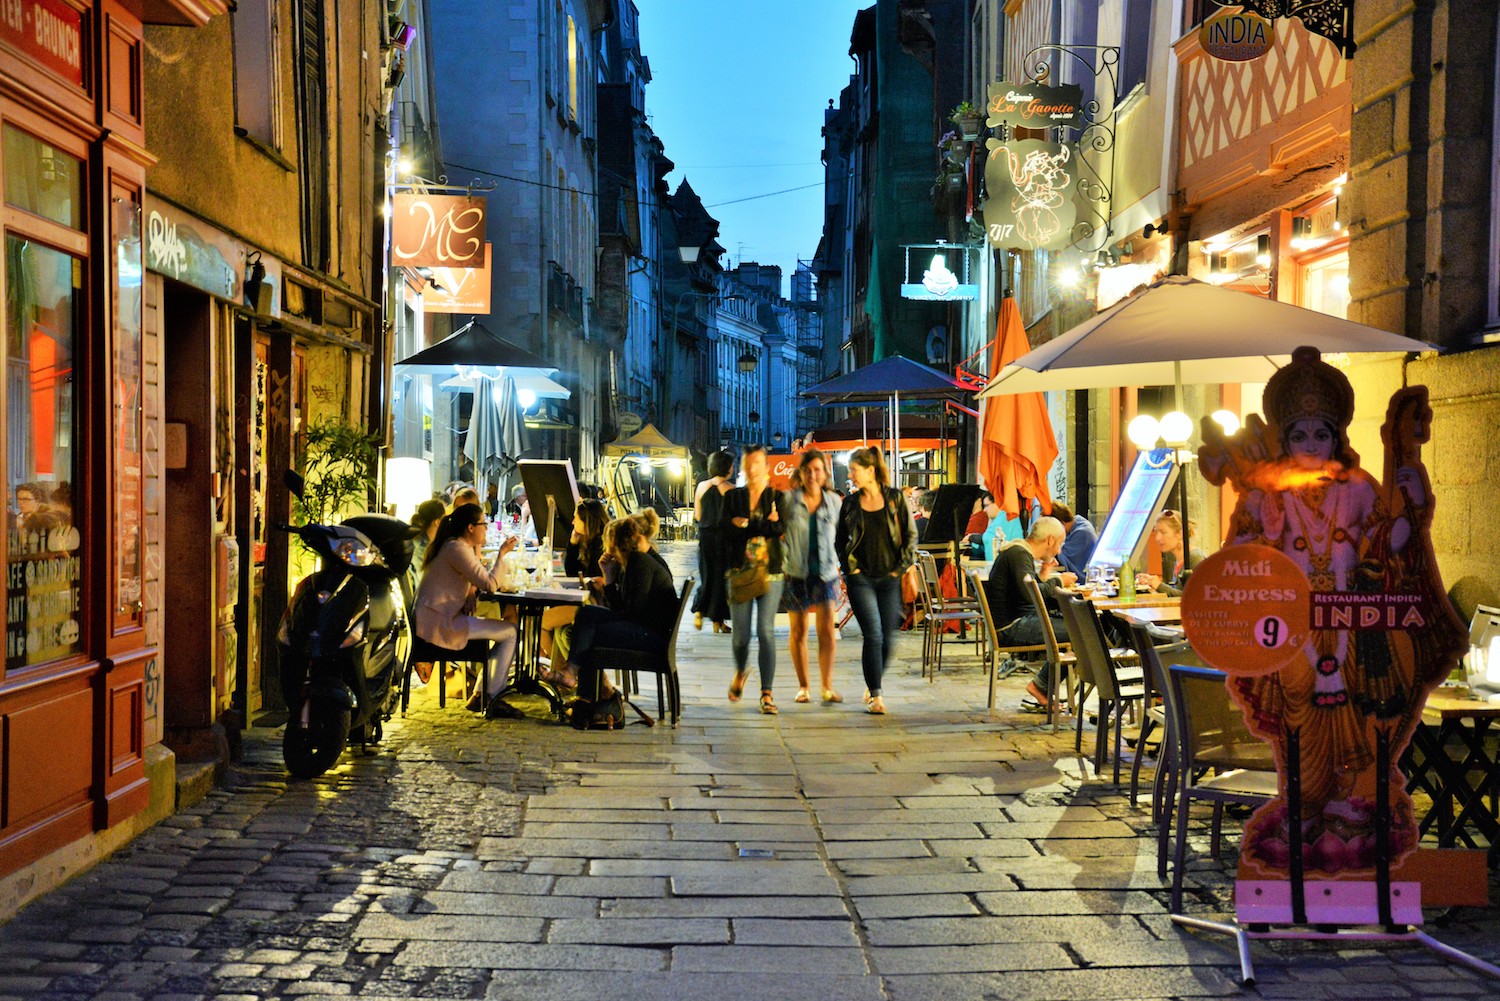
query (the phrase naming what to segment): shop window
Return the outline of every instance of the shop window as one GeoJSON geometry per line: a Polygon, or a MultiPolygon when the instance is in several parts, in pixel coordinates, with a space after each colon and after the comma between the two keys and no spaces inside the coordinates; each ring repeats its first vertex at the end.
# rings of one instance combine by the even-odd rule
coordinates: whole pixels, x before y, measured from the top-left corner
{"type": "Polygon", "coordinates": [[[1350,301],[1348,256],[1345,251],[1307,264],[1303,268],[1301,305],[1311,310],[1340,318],[1346,318],[1350,301]]]}
{"type": "Polygon", "coordinates": [[[7,125],[3,129],[3,161],[5,165],[5,201],[9,204],[73,229],[83,230],[83,187],[85,179],[83,162],[13,126],[7,125]]]}
{"type": "Polygon", "coordinates": [[[274,0],[238,0],[232,23],[236,128],[238,132],[273,149],[280,149],[279,111],[280,99],[278,56],[279,25],[274,0]]]}
{"type": "Polygon", "coordinates": [[[116,575],[115,627],[122,630],[142,623],[142,587],[144,575],[143,500],[143,392],[142,275],[140,205],[134,193],[117,189],[114,198],[114,242],[113,279],[114,289],[115,369],[113,381],[113,445],[116,467],[115,474],[116,536],[113,551],[116,575]]]}
{"type": "MultiPolygon", "coordinates": [[[[81,259],[10,232],[5,240],[6,322],[6,379],[4,389],[9,490],[5,593],[7,671],[60,659],[82,652],[83,633],[81,590],[83,553],[81,529],[74,516],[80,461],[74,363],[83,314],[84,270],[81,259]]],[[[7,193],[11,191],[10,172],[16,164],[7,161],[7,193]]]]}

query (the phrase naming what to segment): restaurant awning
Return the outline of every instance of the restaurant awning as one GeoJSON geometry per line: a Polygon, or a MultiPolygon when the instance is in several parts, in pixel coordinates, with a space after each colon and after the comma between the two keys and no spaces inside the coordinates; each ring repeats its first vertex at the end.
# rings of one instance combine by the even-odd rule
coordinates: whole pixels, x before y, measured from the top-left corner
{"type": "Polygon", "coordinates": [[[607,443],[602,446],[601,453],[606,457],[640,456],[648,458],[679,459],[685,462],[691,458],[687,447],[675,444],[667,438],[651,423],[647,423],[630,437],[607,443]]]}
{"type": "MultiPolygon", "coordinates": [[[[892,446],[888,434],[888,422],[885,414],[857,415],[827,424],[812,431],[807,438],[807,443],[825,451],[841,451],[870,446],[886,450],[892,446]]],[[[898,427],[900,446],[903,450],[923,451],[941,448],[953,441],[952,428],[945,431],[940,421],[930,417],[902,414],[899,419],[898,427]]]]}

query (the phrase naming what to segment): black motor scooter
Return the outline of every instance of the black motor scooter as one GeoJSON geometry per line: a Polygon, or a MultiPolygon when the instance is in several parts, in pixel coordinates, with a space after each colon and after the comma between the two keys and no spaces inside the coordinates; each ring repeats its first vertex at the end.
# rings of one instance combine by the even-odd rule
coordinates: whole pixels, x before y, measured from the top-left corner
{"type": "MultiPolygon", "coordinates": [[[[411,563],[416,530],[403,520],[380,514],[362,514],[333,525],[276,526],[298,536],[320,559],[319,569],[298,584],[282,618],[277,634],[282,692],[290,714],[283,739],[284,760],[290,774],[301,779],[318,776],[334,765],[350,741],[363,745],[378,744],[400,694],[396,674],[405,668],[411,641],[406,597],[402,586],[411,563]]],[[[289,473],[288,486],[300,496],[301,477],[289,473]]]]}

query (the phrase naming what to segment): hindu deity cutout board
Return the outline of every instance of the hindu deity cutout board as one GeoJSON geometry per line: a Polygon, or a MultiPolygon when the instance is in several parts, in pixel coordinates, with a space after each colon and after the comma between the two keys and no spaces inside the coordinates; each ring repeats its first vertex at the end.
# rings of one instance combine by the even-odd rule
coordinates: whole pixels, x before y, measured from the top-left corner
{"type": "Polygon", "coordinates": [[[1279,776],[1279,797],[1256,811],[1244,828],[1236,906],[1241,923],[1373,922],[1376,909],[1388,919],[1391,897],[1398,897],[1399,919],[1420,921],[1420,893],[1389,878],[1416,847],[1417,826],[1398,764],[1431,690],[1446,678],[1466,646],[1466,630],[1445,595],[1428,537],[1434,505],[1420,450],[1431,434],[1426,387],[1400,389],[1391,399],[1382,433],[1386,451],[1383,481],[1366,472],[1347,441],[1355,400],[1348,379],[1307,346],[1268,381],[1263,398],[1264,420],[1252,415],[1238,434],[1226,437],[1212,420],[1204,420],[1200,466],[1211,483],[1233,485],[1239,495],[1222,550],[1197,567],[1184,593],[1183,619],[1188,638],[1208,661],[1229,675],[1228,686],[1252,733],[1273,745],[1279,776]]]}

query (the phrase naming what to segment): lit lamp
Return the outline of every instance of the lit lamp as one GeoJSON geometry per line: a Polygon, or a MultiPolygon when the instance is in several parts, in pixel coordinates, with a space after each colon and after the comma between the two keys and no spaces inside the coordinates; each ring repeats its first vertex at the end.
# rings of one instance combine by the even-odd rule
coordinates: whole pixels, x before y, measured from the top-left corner
{"type": "Polygon", "coordinates": [[[670,475],[675,478],[681,477],[684,473],[684,465],[681,459],[670,459],[667,464],[667,468],[670,475]]]}
{"type": "Polygon", "coordinates": [[[387,459],[385,469],[386,503],[394,508],[395,516],[409,521],[421,503],[432,498],[431,465],[427,459],[411,457],[393,457],[387,459]]]}
{"type": "Polygon", "coordinates": [[[1239,429],[1241,425],[1238,415],[1231,411],[1223,409],[1213,412],[1210,416],[1221,428],[1226,437],[1234,435],[1239,429]]]}
{"type": "Polygon", "coordinates": [[[758,364],[758,355],[747,349],[744,353],[740,355],[737,361],[738,367],[741,372],[747,374],[753,372],[756,368],[758,364]]]}

